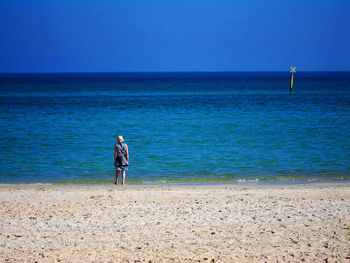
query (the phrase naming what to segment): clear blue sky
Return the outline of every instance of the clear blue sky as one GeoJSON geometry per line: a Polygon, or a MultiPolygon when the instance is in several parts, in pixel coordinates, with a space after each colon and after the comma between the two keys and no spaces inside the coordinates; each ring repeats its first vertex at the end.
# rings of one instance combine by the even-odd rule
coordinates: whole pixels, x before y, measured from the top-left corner
{"type": "Polygon", "coordinates": [[[350,0],[342,0],[207,0],[125,0],[97,1],[81,0],[0,0],[0,72],[108,72],[131,71],[286,71],[292,64],[300,71],[339,70],[350,71],[350,0]]]}

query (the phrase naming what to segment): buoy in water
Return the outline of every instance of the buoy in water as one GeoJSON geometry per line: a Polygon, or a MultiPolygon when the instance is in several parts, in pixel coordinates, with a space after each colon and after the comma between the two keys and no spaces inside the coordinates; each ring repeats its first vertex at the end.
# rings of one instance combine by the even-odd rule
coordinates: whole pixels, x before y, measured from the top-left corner
{"type": "Polygon", "coordinates": [[[291,72],[290,81],[290,92],[292,92],[293,88],[294,74],[296,71],[295,72],[296,67],[292,68],[294,67],[291,67],[291,71],[289,72],[291,72]]]}

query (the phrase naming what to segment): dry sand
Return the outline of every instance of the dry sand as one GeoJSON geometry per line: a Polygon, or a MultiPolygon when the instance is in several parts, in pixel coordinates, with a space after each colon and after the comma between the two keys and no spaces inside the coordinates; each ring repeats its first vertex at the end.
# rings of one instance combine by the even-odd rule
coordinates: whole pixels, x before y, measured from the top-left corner
{"type": "Polygon", "coordinates": [[[129,185],[125,187],[110,185],[0,185],[1,219],[0,244],[0,262],[7,262],[304,262],[350,262],[350,183],[325,183],[320,184],[280,185],[239,184],[173,186],[155,186],[129,185]]]}

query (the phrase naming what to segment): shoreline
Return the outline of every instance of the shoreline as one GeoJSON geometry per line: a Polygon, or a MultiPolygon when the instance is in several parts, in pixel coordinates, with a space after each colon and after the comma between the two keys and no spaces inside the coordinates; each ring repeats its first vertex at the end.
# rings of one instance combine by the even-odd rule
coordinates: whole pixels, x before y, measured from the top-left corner
{"type": "Polygon", "coordinates": [[[312,183],[310,184],[278,185],[258,184],[174,185],[129,185],[125,187],[105,184],[93,185],[72,184],[68,185],[0,185],[0,211],[2,218],[0,225],[0,253],[5,261],[12,262],[183,262],[303,262],[345,262],[350,259],[350,183],[312,183]]]}
{"type": "MultiPolygon", "coordinates": [[[[270,186],[279,185],[283,186],[292,185],[324,184],[350,184],[350,180],[312,180],[308,181],[300,180],[299,181],[295,180],[296,181],[247,181],[231,182],[224,181],[202,182],[146,182],[140,183],[130,182],[126,181],[126,187],[149,186],[213,186],[228,185],[239,186],[264,186],[262,185],[270,186]]],[[[104,181],[96,182],[97,181],[89,182],[77,182],[71,181],[69,182],[27,182],[29,183],[22,182],[0,183],[0,188],[13,187],[19,186],[17,187],[54,186],[108,186],[121,187],[121,183],[117,186],[115,185],[113,181],[108,182],[104,181]]]]}

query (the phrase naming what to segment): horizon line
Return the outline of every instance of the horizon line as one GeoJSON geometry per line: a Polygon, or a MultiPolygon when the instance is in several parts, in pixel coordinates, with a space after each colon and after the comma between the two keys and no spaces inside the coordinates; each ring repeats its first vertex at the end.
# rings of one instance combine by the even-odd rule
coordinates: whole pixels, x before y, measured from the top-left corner
{"type": "MultiPolygon", "coordinates": [[[[260,71],[246,70],[248,71],[52,71],[32,72],[28,71],[24,72],[0,72],[0,75],[10,74],[121,74],[150,73],[289,73],[290,71],[291,70],[286,70],[284,71],[280,70],[272,71],[274,70],[260,71]]],[[[350,73],[350,70],[316,70],[318,71],[312,70],[300,70],[295,72],[299,73],[321,73],[325,72],[330,73],[328,72],[341,73],[350,73]]]]}

